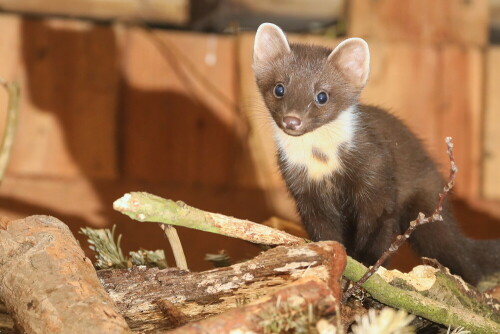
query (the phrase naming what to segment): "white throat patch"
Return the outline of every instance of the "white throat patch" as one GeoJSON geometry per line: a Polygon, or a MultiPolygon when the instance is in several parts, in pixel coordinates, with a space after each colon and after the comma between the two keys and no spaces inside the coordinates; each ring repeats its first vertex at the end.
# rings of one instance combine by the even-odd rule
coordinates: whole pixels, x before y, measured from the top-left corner
{"type": "Polygon", "coordinates": [[[351,144],[353,139],[356,126],[356,120],[355,105],[341,112],[335,120],[318,128],[313,131],[300,136],[291,136],[282,131],[274,122],[274,136],[277,144],[282,151],[287,165],[306,167],[310,179],[319,181],[325,177],[331,175],[334,171],[341,170],[342,166],[341,162],[338,156],[338,150],[341,144],[351,144]]]}

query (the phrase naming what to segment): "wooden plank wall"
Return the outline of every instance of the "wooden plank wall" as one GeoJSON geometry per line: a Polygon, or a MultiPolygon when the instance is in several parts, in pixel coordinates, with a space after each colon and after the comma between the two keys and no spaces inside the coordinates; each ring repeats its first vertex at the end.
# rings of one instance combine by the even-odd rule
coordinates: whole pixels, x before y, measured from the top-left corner
{"type": "MultiPolygon", "coordinates": [[[[157,226],[150,224],[138,224],[112,210],[112,202],[128,191],[147,191],[166,197],[181,200],[204,209],[261,221],[272,215],[272,210],[263,199],[263,190],[255,188],[237,189],[235,174],[242,158],[239,149],[245,145],[240,134],[237,115],[231,105],[236,99],[237,78],[235,40],[221,36],[157,31],[158,38],[168,40],[169,49],[181,50],[183,54],[174,56],[175,63],[170,62],[154,44],[154,40],[138,29],[124,29],[74,20],[50,20],[24,19],[11,15],[0,15],[0,76],[10,80],[20,80],[22,91],[20,125],[7,175],[0,188],[0,214],[13,218],[36,214],[51,214],[63,220],[76,232],[80,226],[105,227],[117,222],[119,231],[123,233],[125,249],[149,248],[165,248],[165,241],[157,226]],[[225,100],[204,92],[205,86],[197,84],[188,70],[193,65],[201,77],[216,78],[216,89],[224,94],[225,100]]],[[[194,268],[206,268],[203,258],[206,252],[216,252],[221,248],[240,257],[247,257],[259,250],[237,240],[180,229],[181,238],[187,242],[187,256],[194,268]]],[[[5,104],[5,94],[0,94],[0,106],[5,104]]],[[[252,168],[247,168],[247,177],[251,178],[252,168]]]]}
{"type": "MultiPolygon", "coordinates": [[[[21,119],[7,176],[0,188],[0,215],[19,217],[35,214],[52,214],[66,221],[75,232],[82,225],[101,227],[117,223],[124,234],[126,248],[164,248],[164,241],[156,226],[131,222],[111,209],[111,203],[125,192],[139,190],[149,191],[165,197],[181,200],[204,209],[261,221],[272,215],[297,220],[294,205],[288,196],[275,162],[273,141],[266,112],[256,89],[251,68],[253,33],[245,33],[236,37],[154,30],[154,37],[138,28],[92,24],[80,20],[26,19],[13,15],[0,15],[0,76],[9,80],[18,79],[22,87],[21,119]]],[[[478,199],[482,186],[485,195],[500,198],[498,183],[490,183],[500,166],[497,135],[498,109],[496,97],[498,72],[491,70],[486,82],[483,69],[499,62],[498,51],[490,50],[486,59],[484,51],[486,38],[481,24],[468,31],[455,22],[481,21],[486,10],[482,1],[471,1],[471,11],[465,11],[466,2],[441,8],[435,1],[422,6],[415,0],[395,14],[390,11],[395,1],[383,0],[377,2],[356,0],[352,3],[350,35],[364,36],[369,42],[372,54],[372,75],[362,100],[388,108],[401,117],[423,138],[432,154],[448,169],[443,138],[451,134],[455,139],[457,159],[460,169],[456,191],[465,200],[478,199]],[[487,145],[483,180],[480,173],[482,113],[485,84],[487,93],[484,137],[487,145]],[[395,32],[405,21],[389,21],[390,17],[412,17],[408,11],[415,13],[414,29],[395,32]],[[422,11],[430,6],[435,10],[455,13],[442,22],[437,15],[425,16],[422,11]],[[444,31],[448,23],[457,31],[444,31]]],[[[215,252],[214,244],[245,257],[256,251],[238,241],[180,229],[181,238],[189,241],[188,258],[195,268],[205,268],[202,258],[206,252],[215,252]]],[[[290,40],[311,42],[334,47],[339,41],[320,37],[291,35],[290,40]]],[[[0,91],[0,113],[4,113],[5,94],[0,91]]]]}
{"type": "Polygon", "coordinates": [[[403,2],[392,0],[371,1],[365,0],[354,0],[350,6],[348,35],[363,37],[369,42],[372,52],[372,75],[363,95],[363,101],[384,106],[402,118],[424,141],[431,154],[441,165],[443,174],[447,176],[449,167],[444,138],[451,135],[454,139],[456,158],[460,171],[457,175],[455,194],[464,199],[477,198],[480,193],[481,151],[481,130],[485,57],[483,50],[488,40],[488,4],[487,0],[469,1],[429,1],[411,0],[403,2]]]}
{"type": "Polygon", "coordinates": [[[484,159],[482,181],[483,194],[486,198],[500,200],[500,94],[500,47],[496,46],[489,49],[487,53],[486,78],[486,93],[485,104],[484,127],[484,159]]]}
{"type": "Polygon", "coordinates": [[[0,0],[0,7],[4,11],[43,15],[56,15],[77,17],[81,18],[83,17],[100,20],[107,20],[114,19],[132,21],[143,21],[167,24],[172,25],[184,25],[188,23],[189,19],[189,0],[148,0],[147,2],[140,0],[74,0],[70,1],[62,0],[32,0],[28,1],[8,0],[0,0]]]}

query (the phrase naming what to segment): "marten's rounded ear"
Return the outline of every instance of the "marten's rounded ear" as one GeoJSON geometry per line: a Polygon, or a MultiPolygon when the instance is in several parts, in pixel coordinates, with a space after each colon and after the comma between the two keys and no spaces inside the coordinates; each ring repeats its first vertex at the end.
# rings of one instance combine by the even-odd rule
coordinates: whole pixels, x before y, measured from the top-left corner
{"type": "Polygon", "coordinates": [[[259,26],[256,34],[254,46],[254,56],[253,54],[254,63],[265,61],[270,61],[275,57],[280,54],[285,54],[290,52],[290,47],[285,35],[283,31],[277,26],[273,24],[269,23],[264,23],[259,26]]]}
{"type": "Polygon", "coordinates": [[[362,38],[350,38],[340,43],[331,53],[328,58],[331,63],[338,68],[347,79],[358,88],[363,88],[367,82],[370,70],[370,57],[368,45],[362,38]]]}

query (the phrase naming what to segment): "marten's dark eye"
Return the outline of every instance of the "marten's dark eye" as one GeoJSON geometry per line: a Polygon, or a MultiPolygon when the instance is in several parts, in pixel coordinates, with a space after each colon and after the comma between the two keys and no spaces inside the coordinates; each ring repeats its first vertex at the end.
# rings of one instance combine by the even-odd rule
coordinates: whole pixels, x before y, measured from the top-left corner
{"type": "Polygon", "coordinates": [[[274,87],[274,91],[273,92],[275,97],[280,98],[284,96],[285,90],[284,86],[282,84],[278,84],[274,87]]]}
{"type": "Polygon", "coordinates": [[[328,96],[325,92],[321,92],[317,94],[315,100],[318,104],[322,105],[326,103],[328,100],[328,96]]]}

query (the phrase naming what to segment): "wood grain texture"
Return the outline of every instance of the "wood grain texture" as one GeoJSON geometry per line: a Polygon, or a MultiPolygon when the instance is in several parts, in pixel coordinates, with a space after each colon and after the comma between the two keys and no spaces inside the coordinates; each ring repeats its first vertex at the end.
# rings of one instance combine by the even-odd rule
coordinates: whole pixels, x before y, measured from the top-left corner
{"type": "Polygon", "coordinates": [[[484,123],[484,151],[482,187],[482,194],[489,199],[500,200],[500,128],[500,121],[500,47],[490,47],[487,52],[486,73],[486,85],[485,89],[486,93],[484,123]]]}
{"type": "Polygon", "coordinates": [[[250,13],[261,15],[264,13],[268,16],[273,17],[277,16],[301,19],[309,18],[311,21],[316,20],[333,20],[343,15],[346,1],[344,0],[331,0],[327,1],[317,0],[290,0],[285,3],[279,0],[226,0],[226,6],[238,8],[242,8],[250,13]]]}
{"type": "Polygon", "coordinates": [[[489,6],[489,1],[485,0],[461,1],[445,0],[441,1],[427,0],[410,0],[406,1],[392,0],[355,0],[349,2],[348,27],[348,34],[351,36],[395,42],[406,41],[414,43],[454,43],[465,45],[485,46],[488,42],[489,6]]]}
{"type": "Polygon", "coordinates": [[[184,25],[189,19],[189,0],[170,0],[166,1],[158,0],[149,0],[145,2],[140,0],[74,0],[70,1],[60,0],[27,0],[22,1],[14,0],[0,0],[0,7],[6,11],[12,11],[31,14],[52,15],[60,15],[78,17],[83,17],[100,20],[110,20],[114,19],[146,21],[160,23],[165,23],[173,25],[184,25]]]}
{"type": "Polygon", "coordinates": [[[167,31],[145,32],[139,29],[130,29],[127,33],[124,55],[125,86],[123,91],[124,153],[124,177],[147,180],[167,181],[189,185],[205,185],[228,186],[233,182],[235,170],[234,160],[241,142],[236,127],[237,116],[234,107],[236,77],[233,39],[225,36],[190,34],[167,31]],[[200,76],[206,78],[229,100],[229,104],[216,97],[201,81],[200,76]],[[194,66],[199,76],[193,74],[190,65],[194,66]]]}
{"type": "Polygon", "coordinates": [[[15,61],[10,61],[21,84],[21,108],[19,125],[8,173],[12,175],[19,175],[49,177],[71,177],[82,175],[99,178],[112,178],[117,176],[116,155],[116,126],[117,90],[118,86],[117,51],[112,30],[102,26],[93,26],[85,22],[52,20],[47,21],[28,19],[13,22],[10,16],[0,16],[0,22],[10,26],[0,36],[0,45],[4,45],[4,40],[13,47],[11,52],[19,58],[15,61]]]}
{"type": "Polygon", "coordinates": [[[471,198],[478,195],[479,189],[481,137],[480,139],[480,128],[482,104],[482,76],[483,56],[480,49],[475,47],[466,48],[455,45],[447,45],[440,47],[430,44],[418,45],[402,42],[385,42],[374,40],[368,40],[370,48],[372,64],[370,78],[361,98],[362,103],[378,105],[388,110],[402,119],[423,142],[426,148],[439,164],[443,175],[448,175],[449,166],[444,140],[445,136],[452,136],[455,144],[455,155],[459,169],[456,186],[454,192],[458,197],[471,198]]]}
{"type": "Polygon", "coordinates": [[[337,302],[341,301],[340,279],[346,263],[345,249],[339,243],[329,241],[292,246],[282,246],[271,249],[248,261],[228,267],[219,268],[204,272],[192,273],[173,268],[161,270],[157,269],[138,268],[119,270],[103,270],[98,272],[101,282],[133,330],[146,331],[172,328],[179,324],[169,322],[158,302],[167,301],[170,309],[178,309],[185,320],[190,322],[206,318],[252,302],[281,288],[299,279],[313,276],[324,282],[337,302]]]}
{"type": "MultiPolygon", "coordinates": [[[[160,333],[182,334],[200,334],[215,333],[219,334],[244,333],[253,333],[268,332],[270,326],[266,327],[265,319],[268,323],[272,321],[266,317],[270,314],[282,313],[282,317],[297,315],[297,313],[305,314],[311,309],[311,305],[314,305],[313,310],[314,316],[319,317],[323,315],[331,314],[339,304],[332,295],[332,291],[324,282],[317,278],[313,277],[306,277],[289,284],[274,292],[250,304],[241,306],[209,318],[193,323],[188,324],[168,332],[164,331],[160,331],[160,333]],[[292,308],[295,312],[291,312],[292,308]]],[[[298,332],[302,330],[306,332],[318,327],[311,325],[296,326],[297,330],[291,332],[298,332]]]]}
{"type": "Polygon", "coordinates": [[[0,225],[0,278],[1,282],[0,295],[18,327],[23,333],[87,333],[90,327],[94,332],[111,333],[130,333],[128,326],[99,282],[91,261],[86,257],[66,225],[54,217],[46,216],[32,216],[25,219],[13,221],[1,220],[0,225]]]}

